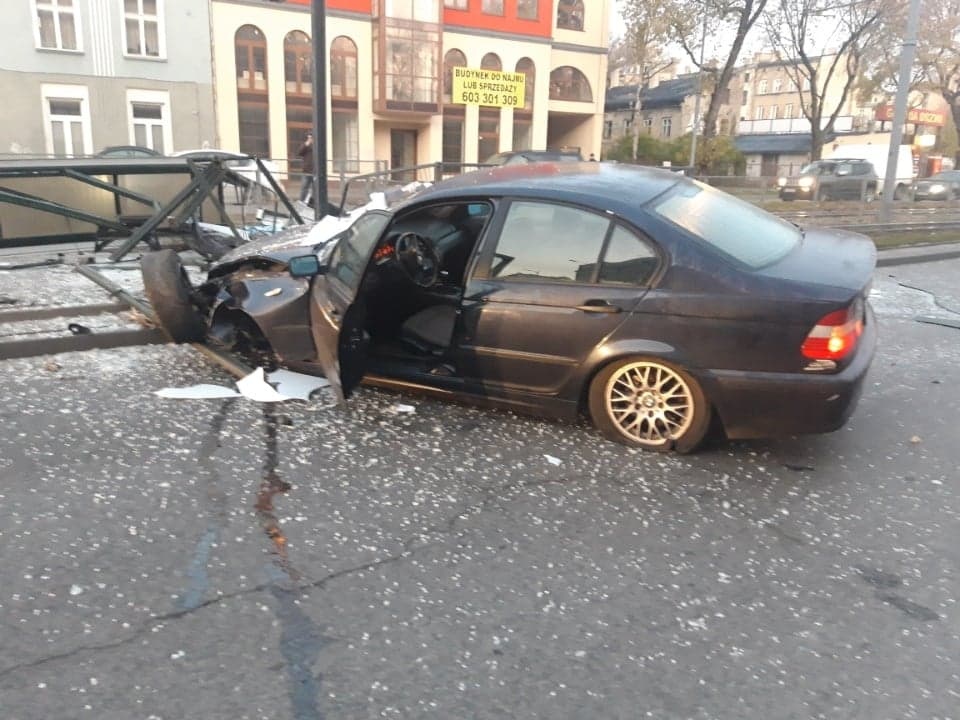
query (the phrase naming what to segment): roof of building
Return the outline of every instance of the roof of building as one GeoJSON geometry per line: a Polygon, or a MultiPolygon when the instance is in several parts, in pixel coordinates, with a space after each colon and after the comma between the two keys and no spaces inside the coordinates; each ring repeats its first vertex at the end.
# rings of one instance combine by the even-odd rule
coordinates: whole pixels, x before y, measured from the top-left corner
{"type": "MultiPolygon", "coordinates": [[[[641,91],[641,108],[648,109],[654,109],[668,107],[679,107],[686,97],[696,93],[697,78],[695,74],[682,76],[671,80],[664,81],[652,88],[646,88],[641,91]]],[[[629,85],[610,88],[606,93],[605,100],[605,111],[628,110],[636,99],[637,85],[629,85]]]]}
{"type": "MultiPolygon", "coordinates": [[[[737,148],[745,154],[771,154],[775,153],[790,154],[802,154],[809,153],[812,139],[810,133],[789,133],[779,134],[767,133],[765,134],[739,135],[735,136],[734,141],[737,148]]],[[[835,138],[830,133],[826,138],[827,143],[835,138]]]]}

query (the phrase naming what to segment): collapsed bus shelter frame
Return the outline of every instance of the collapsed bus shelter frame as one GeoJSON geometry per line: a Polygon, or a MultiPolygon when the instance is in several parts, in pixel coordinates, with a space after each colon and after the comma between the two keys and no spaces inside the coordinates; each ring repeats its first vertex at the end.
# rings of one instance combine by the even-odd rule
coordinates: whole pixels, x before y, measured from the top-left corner
{"type": "MultiPolygon", "coordinates": [[[[122,237],[110,256],[112,261],[120,260],[143,240],[153,247],[157,245],[156,232],[165,222],[173,232],[180,232],[187,220],[197,214],[206,200],[213,204],[221,221],[240,240],[239,232],[226,211],[223,199],[223,184],[229,183],[247,190],[258,182],[237,173],[225,163],[254,160],[258,177],[263,177],[293,220],[302,225],[304,221],[279,184],[259,158],[244,156],[226,158],[216,153],[188,157],[121,159],[78,158],[74,159],[0,159],[0,202],[91,224],[97,228],[92,237],[98,252],[122,237]],[[6,187],[3,181],[58,177],[64,178],[113,194],[114,213],[110,216],[84,207],[80,202],[70,204],[44,197],[40,194],[6,187]],[[190,179],[165,205],[145,194],[120,186],[121,178],[130,176],[187,174],[190,179]],[[121,200],[125,198],[148,208],[149,215],[123,216],[121,200]]],[[[15,239],[18,245],[38,244],[51,239],[41,236],[26,236],[15,239]]],[[[8,244],[4,240],[0,226],[0,244],[8,244]]]]}

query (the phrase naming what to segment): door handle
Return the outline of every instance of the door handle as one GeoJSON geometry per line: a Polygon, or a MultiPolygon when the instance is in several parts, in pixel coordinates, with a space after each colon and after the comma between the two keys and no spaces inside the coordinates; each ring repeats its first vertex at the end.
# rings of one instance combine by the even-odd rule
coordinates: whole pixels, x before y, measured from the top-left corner
{"type": "Polygon", "coordinates": [[[619,313],[623,310],[619,306],[610,304],[608,301],[600,299],[587,300],[584,304],[577,306],[577,310],[590,313],[597,313],[614,314],[619,313]]]}

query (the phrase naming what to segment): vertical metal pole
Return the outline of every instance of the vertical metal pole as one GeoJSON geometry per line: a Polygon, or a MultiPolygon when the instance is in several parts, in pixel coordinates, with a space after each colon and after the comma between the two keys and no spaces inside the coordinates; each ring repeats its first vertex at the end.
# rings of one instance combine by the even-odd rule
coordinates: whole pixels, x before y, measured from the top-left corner
{"type": "Polygon", "coordinates": [[[315,218],[319,220],[325,215],[328,204],[327,165],[327,124],[326,120],[327,102],[326,74],[327,62],[327,55],[325,33],[325,0],[312,0],[312,37],[314,58],[313,89],[313,108],[314,130],[313,156],[314,164],[314,202],[315,218]]]}
{"type": "Polygon", "coordinates": [[[695,101],[690,158],[690,165],[693,173],[695,174],[698,130],[700,120],[701,100],[703,84],[703,69],[705,45],[707,30],[708,6],[705,0],[703,12],[701,44],[699,63],[699,69],[697,83],[697,91],[695,101]]]}
{"type": "Polygon", "coordinates": [[[911,73],[916,49],[920,7],[920,0],[911,0],[906,31],[901,49],[898,86],[887,161],[879,218],[881,222],[889,222],[892,206],[900,146],[907,113],[907,105],[911,73]]]}

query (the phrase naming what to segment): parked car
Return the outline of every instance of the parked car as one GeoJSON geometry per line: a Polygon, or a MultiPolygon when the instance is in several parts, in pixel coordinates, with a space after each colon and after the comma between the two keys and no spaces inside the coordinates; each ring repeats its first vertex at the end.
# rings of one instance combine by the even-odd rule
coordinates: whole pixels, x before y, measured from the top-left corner
{"type": "Polygon", "coordinates": [[[141,158],[162,157],[162,153],[147,147],[132,145],[119,145],[117,146],[109,146],[96,153],[94,157],[101,158],[134,159],[141,158]]]}
{"type": "MultiPolygon", "coordinates": [[[[871,143],[848,143],[838,141],[824,147],[822,159],[840,161],[847,158],[858,158],[871,164],[879,180],[878,184],[877,197],[882,195],[889,158],[889,142],[871,143]]],[[[895,164],[893,198],[899,201],[909,199],[911,186],[917,171],[912,145],[899,145],[897,150],[895,164]]]]}
{"type": "Polygon", "coordinates": [[[540,162],[579,162],[584,161],[579,151],[555,150],[538,151],[528,150],[512,151],[499,153],[488,158],[485,164],[492,165],[516,165],[540,162]]]}
{"type": "Polygon", "coordinates": [[[876,332],[867,297],[876,258],[874,243],[860,234],[822,228],[800,229],[752,205],[703,184],[664,170],[594,163],[542,163],[525,167],[495,168],[460,176],[425,189],[393,209],[368,211],[343,230],[333,218],[281,242],[276,239],[240,246],[217,261],[201,286],[191,288],[173,251],[150,252],[142,258],[145,289],[165,331],[175,341],[211,340],[225,346],[272,352],[278,363],[294,370],[325,375],[342,400],[361,382],[570,419],[585,409],[606,437],[649,450],[693,451],[715,419],[731,439],[830,431],[841,427],[854,408],[874,352],[876,332]]]}
{"type": "Polygon", "coordinates": [[[879,180],[871,162],[859,159],[832,159],[814,161],[803,167],[797,177],[779,177],[778,182],[780,198],[787,201],[802,199],[821,201],[843,199],[863,200],[870,203],[876,198],[879,180]]]}
{"type": "Polygon", "coordinates": [[[938,172],[927,178],[915,181],[912,190],[912,196],[915,201],[928,200],[953,200],[960,196],[960,171],[956,170],[938,172]]]}

